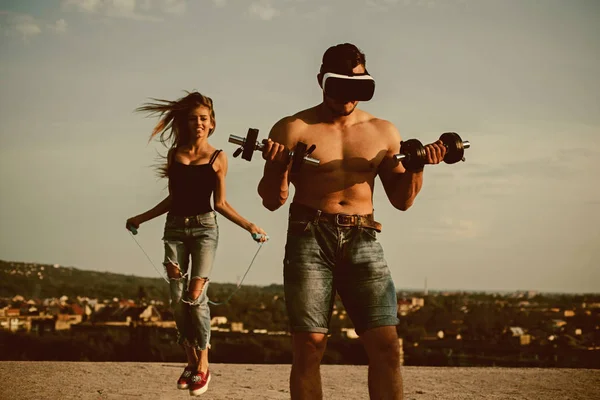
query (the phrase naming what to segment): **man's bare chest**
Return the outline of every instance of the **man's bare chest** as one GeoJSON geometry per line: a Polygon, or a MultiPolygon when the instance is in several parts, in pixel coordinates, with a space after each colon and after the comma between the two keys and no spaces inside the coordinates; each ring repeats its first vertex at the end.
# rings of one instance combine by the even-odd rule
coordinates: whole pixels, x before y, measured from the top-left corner
{"type": "Polygon", "coordinates": [[[358,132],[337,132],[317,131],[298,140],[307,144],[309,147],[313,144],[317,147],[311,155],[321,161],[318,167],[319,172],[325,173],[330,172],[367,172],[376,170],[386,154],[386,150],[383,142],[370,132],[366,132],[362,135],[358,132]]]}

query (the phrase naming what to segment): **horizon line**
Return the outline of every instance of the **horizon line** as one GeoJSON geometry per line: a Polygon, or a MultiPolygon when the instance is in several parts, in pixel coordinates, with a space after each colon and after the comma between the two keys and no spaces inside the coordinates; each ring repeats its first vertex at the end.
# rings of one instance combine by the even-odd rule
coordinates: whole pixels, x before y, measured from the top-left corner
{"type": "MultiPolygon", "coordinates": [[[[558,295],[562,294],[571,295],[600,295],[600,291],[596,292],[592,291],[584,292],[562,291],[555,291],[532,289],[457,289],[439,288],[437,289],[429,287],[429,276],[427,279],[428,283],[427,292],[443,292],[460,293],[458,292],[475,293],[502,294],[535,292],[535,294],[547,294],[558,295]]],[[[143,276],[145,275],[119,273],[110,271],[103,271],[95,269],[83,269],[79,267],[63,265],[56,263],[8,260],[0,259],[0,262],[10,263],[33,264],[37,264],[47,266],[58,266],[58,268],[69,268],[83,271],[94,272],[124,276],[130,276],[139,278],[164,280],[163,276],[143,276]]],[[[247,286],[264,287],[274,285],[284,286],[282,282],[270,282],[262,285],[254,284],[243,284],[239,287],[247,286]]],[[[396,287],[396,292],[408,291],[411,292],[424,292],[426,288],[400,288],[396,287]]],[[[224,282],[210,281],[213,283],[224,285],[238,285],[238,283],[230,282],[224,282]]]]}

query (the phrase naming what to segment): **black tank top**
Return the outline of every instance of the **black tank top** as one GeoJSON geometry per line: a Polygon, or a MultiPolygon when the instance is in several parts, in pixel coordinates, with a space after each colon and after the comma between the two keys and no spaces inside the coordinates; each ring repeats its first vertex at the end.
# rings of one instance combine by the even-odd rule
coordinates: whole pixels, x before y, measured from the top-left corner
{"type": "Polygon", "coordinates": [[[173,159],[168,172],[171,200],[170,215],[179,216],[192,216],[206,213],[212,211],[210,200],[216,185],[217,177],[212,165],[214,161],[222,150],[216,150],[211,156],[208,164],[188,165],[178,162],[173,159]]]}

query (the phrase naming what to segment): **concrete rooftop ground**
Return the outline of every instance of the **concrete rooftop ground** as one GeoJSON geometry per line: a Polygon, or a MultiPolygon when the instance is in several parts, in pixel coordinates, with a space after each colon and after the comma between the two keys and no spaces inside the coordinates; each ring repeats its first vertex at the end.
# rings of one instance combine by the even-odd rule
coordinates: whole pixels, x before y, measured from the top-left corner
{"type": "MultiPolygon", "coordinates": [[[[6,361],[0,363],[0,400],[55,399],[59,400],[116,399],[181,399],[190,398],[188,390],[176,390],[176,381],[185,364],[168,363],[94,362],[28,362],[6,361]]],[[[600,370],[562,369],[428,367],[402,367],[405,400],[460,399],[553,399],[600,399],[600,370]]],[[[239,400],[289,399],[288,379],[290,365],[211,364],[212,379],[207,392],[199,397],[204,399],[239,400]]],[[[324,399],[357,400],[367,399],[367,366],[337,365],[323,365],[322,372],[324,399]]]]}

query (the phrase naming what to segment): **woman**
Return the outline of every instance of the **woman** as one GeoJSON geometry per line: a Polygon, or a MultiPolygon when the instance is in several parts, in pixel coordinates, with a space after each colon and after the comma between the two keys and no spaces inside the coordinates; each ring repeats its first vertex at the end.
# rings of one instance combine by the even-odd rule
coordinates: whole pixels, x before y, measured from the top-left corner
{"type": "Polygon", "coordinates": [[[208,139],[214,132],[216,123],[212,99],[197,92],[187,92],[186,96],[175,101],[159,100],[155,103],[147,103],[135,110],[160,115],[160,119],[150,136],[150,140],[160,133],[160,140],[163,144],[170,143],[166,164],[160,168],[160,176],[168,178],[169,195],[155,207],[126,221],[126,228],[138,228],[140,224],[168,212],[163,237],[165,252],[164,264],[170,282],[171,302],[178,331],[178,343],[184,346],[187,357],[187,365],[177,383],[178,389],[189,389],[191,395],[199,395],[206,391],[211,378],[208,366],[208,352],[210,336],[210,312],[208,304],[207,287],[217,248],[219,233],[215,211],[251,233],[255,241],[264,242],[267,238],[266,233],[259,227],[240,216],[226,200],[225,179],[227,172],[227,156],[209,144],[208,139]],[[209,200],[214,191],[214,211],[209,200]],[[188,271],[190,257],[192,266],[188,271]]]}

